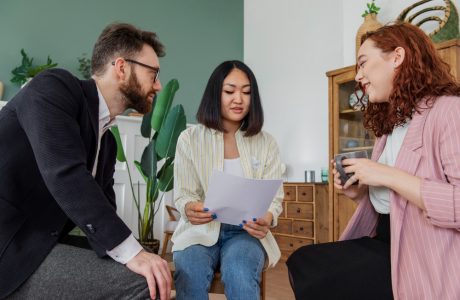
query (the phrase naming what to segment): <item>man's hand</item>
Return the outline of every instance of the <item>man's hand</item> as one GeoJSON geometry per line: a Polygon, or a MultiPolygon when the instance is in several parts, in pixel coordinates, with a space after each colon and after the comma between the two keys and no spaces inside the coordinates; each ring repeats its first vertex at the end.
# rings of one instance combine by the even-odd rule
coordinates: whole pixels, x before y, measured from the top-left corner
{"type": "Polygon", "coordinates": [[[167,262],[159,256],[145,251],[146,250],[141,250],[136,256],[129,261],[126,265],[130,270],[136,273],[145,277],[149,288],[151,298],[156,300],[156,286],[158,286],[160,294],[160,299],[163,300],[170,299],[171,288],[172,280],[170,271],[167,262]]]}
{"type": "Polygon", "coordinates": [[[243,223],[243,228],[252,236],[259,239],[263,239],[266,235],[268,232],[273,219],[273,216],[271,212],[267,212],[264,217],[255,219],[248,221],[244,220],[243,223]]]}
{"type": "Polygon", "coordinates": [[[191,224],[196,225],[205,224],[210,222],[217,217],[216,215],[208,211],[208,209],[204,207],[203,203],[199,202],[190,202],[186,204],[185,208],[185,212],[187,217],[191,224]]]}

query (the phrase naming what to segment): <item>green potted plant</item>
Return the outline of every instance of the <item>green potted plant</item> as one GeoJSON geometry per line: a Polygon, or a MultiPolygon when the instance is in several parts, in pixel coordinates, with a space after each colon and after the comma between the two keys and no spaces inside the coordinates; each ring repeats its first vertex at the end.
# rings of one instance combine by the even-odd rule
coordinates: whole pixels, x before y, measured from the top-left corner
{"type": "Polygon", "coordinates": [[[369,31],[373,31],[381,27],[382,25],[377,19],[377,14],[379,13],[380,9],[380,8],[376,6],[374,0],[372,0],[372,2],[371,3],[367,3],[367,8],[361,16],[365,19],[358,29],[356,36],[356,55],[357,55],[359,48],[361,44],[361,38],[365,33],[369,31]]]}
{"type": "Polygon", "coordinates": [[[373,1],[371,3],[367,3],[367,8],[362,15],[362,17],[365,17],[370,14],[374,14],[377,15],[380,9],[380,8],[375,5],[375,0],[371,0],[373,1]]]}
{"type": "Polygon", "coordinates": [[[91,77],[91,59],[87,58],[86,55],[88,54],[84,53],[79,57],[77,59],[79,63],[79,67],[78,70],[82,75],[84,79],[90,79],[91,77]]]}
{"type": "Polygon", "coordinates": [[[33,64],[33,58],[30,58],[22,48],[20,52],[21,53],[22,59],[21,65],[13,69],[12,72],[13,76],[10,81],[15,84],[22,86],[26,83],[32,78],[36,75],[44,70],[55,67],[59,64],[53,63],[49,55],[47,58],[47,63],[42,65],[37,65],[39,66],[33,64]]]}
{"type": "Polygon", "coordinates": [[[179,135],[186,127],[186,118],[182,105],[177,105],[171,108],[174,96],[179,87],[178,80],[172,79],[165,87],[158,96],[150,113],[144,115],[143,117],[140,131],[142,136],[148,139],[149,143],[145,148],[142,154],[140,162],[136,160],[133,162],[146,184],[145,205],[141,206],[141,199],[139,191],[139,184],[137,184],[137,192],[131,176],[129,163],[126,159],[118,128],[113,126],[112,133],[114,134],[117,144],[117,160],[127,163],[128,176],[130,181],[132,195],[137,209],[139,241],[144,247],[158,254],[159,240],[154,237],[154,228],[155,216],[166,192],[170,191],[173,187],[174,165],[174,159],[176,146],[179,135]],[[158,165],[162,166],[158,169],[158,165]]]}

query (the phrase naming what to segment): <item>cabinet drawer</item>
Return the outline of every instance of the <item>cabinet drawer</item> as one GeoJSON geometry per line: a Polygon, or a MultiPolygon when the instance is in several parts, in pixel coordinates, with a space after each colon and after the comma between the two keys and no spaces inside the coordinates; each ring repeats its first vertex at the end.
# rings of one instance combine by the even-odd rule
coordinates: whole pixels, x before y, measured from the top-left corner
{"type": "Polygon", "coordinates": [[[313,244],[313,241],[309,239],[300,238],[284,236],[276,235],[275,238],[281,251],[286,251],[291,252],[303,246],[313,244]]]}
{"type": "Polygon", "coordinates": [[[313,187],[311,186],[299,186],[298,189],[298,201],[307,202],[313,202],[314,197],[313,196],[313,187]]]}
{"type": "Polygon", "coordinates": [[[277,233],[288,234],[292,234],[292,220],[290,219],[285,219],[279,218],[278,221],[278,223],[276,227],[272,229],[272,232],[277,233]]]}
{"type": "Polygon", "coordinates": [[[286,217],[286,213],[287,209],[286,208],[286,203],[288,203],[283,201],[281,204],[282,208],[282,210],[279,216],[279,218],[284,218],[286,217]]]}
{"type": "Polygon", "coordinates": [[[313,204],[305,203],[287,203],[287,217],[289,218],[306,219],[313,220],[313,204]]]}
{"type": "Polygon", "coordinates": [[[284,201],[295,201],[296,199],[296,187],[294,186],[284,186],[284,201]]]}
{"type": "Polygon", "coordinates": [[[313,238],[314,236],[314,223],[310,221],[306,221],[294,220],[292,223],[292,229],[293,235],[296,235],[305,237],[309,237],[313,238]]]}

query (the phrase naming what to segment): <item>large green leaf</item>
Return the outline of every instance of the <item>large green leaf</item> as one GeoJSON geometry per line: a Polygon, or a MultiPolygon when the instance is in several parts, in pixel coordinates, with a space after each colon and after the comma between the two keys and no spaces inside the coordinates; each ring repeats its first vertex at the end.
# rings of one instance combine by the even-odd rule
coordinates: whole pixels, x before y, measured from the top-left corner
{"type": "Polygon", "coordinates": [[[163,126],[161,128],[156,139],[156,151],[158,155],[162,158],[169,157],[174,157],[176,148],[177,141],[180,134],[186,127],[186,119],[184,111],[182,105],[177,105],[171,109],[167,116],[163,126]]]}
{"type": "Polygon", "coordinates": [[[157,173],[157,178],[160,178],[167,167],[173,163],[174,161],[174,157],[168,157],[163,164],[161,168],[157,173]]]}
{"type": "Polygon", "coordinates": [[[157,132],[159,131],[170,109],[174,96],[176,92],[179,88],[179,82],[175,79],[170,80],[157,97],[156,102],[151,120],[151,127],[157,132]]]}
{"type": "Polygon", "coordinates": [[[151,140],[147,147],[144,150],[141,159],[141,168],[144,175],[149,178],[153,176],[154,177],[156,176],[157,166],[157,159],[155,151],[155,140],[151,140]]]}
{"type": "Polygon", "coordinates": [[[141,135],[146,138],[150,138],[152,128],[151,125],[151,120],[154,108],[155,108],[156,104],[156,95],[153,100],[152,108],[148,113],[143,116],[141,126],[141,135]]]}
{"type": "Polygon", "coordinates": [[[148,179],[148,178],[144,173],[142,170],[142,169],[141,165],[139,161],[135,160],[134,163],[134,164],[139,172],[143,178],[146,183],[148,179]]]}
{"type": "Polygon", "coordinates": [[[149,196],[148,202],[154,202],[157,200],[159,192],[158,186],[159,182],[157,178],[153,177],[149,179],[151,184],[148,185],[150,189],[149,193],[148,197],[149,196]]]}
{"type": "Polygon", "coordinates": [[[163,192],[167,192],[171,190],[173,187],[173,183],[174,183],[173,179],[174,175],[174,163],[172,163],[168,165],[165,164],[162,169],[160,178],[159,179],[159,190],[163,192]]]}
{"type": "Polygon", "coordinates": [[[115,138],[117,147],[117,160],[121,162],[126,162],[126,157],[124,152],[123,145],[121,141],[121,137],[119,131],[118,126],[113,126],[111,129],[111,131],[115,138]]]}

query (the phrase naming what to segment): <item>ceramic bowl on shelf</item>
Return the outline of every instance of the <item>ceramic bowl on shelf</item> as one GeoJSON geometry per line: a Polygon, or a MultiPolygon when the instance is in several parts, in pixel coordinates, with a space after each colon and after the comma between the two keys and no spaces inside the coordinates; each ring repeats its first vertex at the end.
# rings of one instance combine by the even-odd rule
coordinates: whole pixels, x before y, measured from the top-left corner
{"type": "Polygon", "coordinates": [[[347,141],[345,146],[348,148],[352,148],[359,147],[359,141],[354,139],[351,139],[347,141]]]}
{"type": "MultiPolygon", "coordinates": [[[[349,97],[349,107],[355,110],[360,110],[362,106],[358,99],[362,97],[362,92],[361,90],[357,90],[353,92],[352,92],[349,97]]],[[[362,102],[365,104],[363,105],[367,105],[368,101],[368,95],[364,95],[362,102]]]]}

